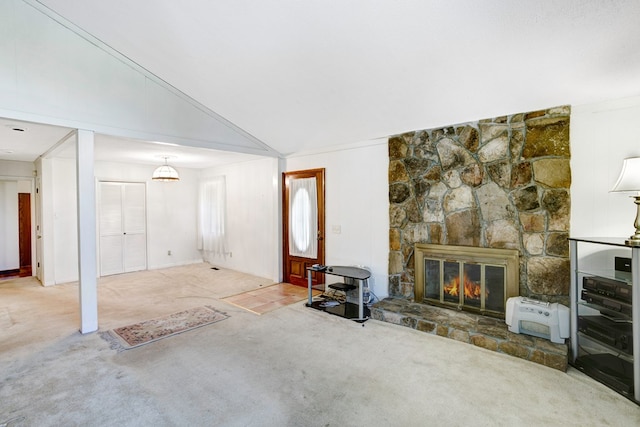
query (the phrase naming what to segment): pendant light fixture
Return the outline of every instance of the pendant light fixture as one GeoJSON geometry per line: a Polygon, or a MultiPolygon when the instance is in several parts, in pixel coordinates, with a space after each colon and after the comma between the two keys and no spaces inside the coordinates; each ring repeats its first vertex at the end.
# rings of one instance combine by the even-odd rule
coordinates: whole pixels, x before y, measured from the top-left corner
{"type": "Polygon", "coordinates": [[[157,181],[177,181],[180,179],[177,170],[171,166],[167,164],[167,160],[171,156],[162,156],[165,161],[164,165],[157,167],[153,173],[152,180],[157,181]]]}

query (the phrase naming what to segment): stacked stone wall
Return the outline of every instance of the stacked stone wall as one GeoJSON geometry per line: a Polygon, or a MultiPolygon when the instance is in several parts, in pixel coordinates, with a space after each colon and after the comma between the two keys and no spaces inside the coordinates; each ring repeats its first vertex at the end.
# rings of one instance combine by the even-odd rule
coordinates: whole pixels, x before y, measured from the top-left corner
{"type": "Polygon", "coordinates": [[[571,182],[569,133],[570,107],[562,106],[540,111],[516,114],[429,130],[421,130],[391,137],[389,141],[390,254],[389,265],[389,295],[397,298],[414,299],[414,264],[413,251],[415,242],[480,247],[517,249],[520,253],[520,294],[568,305],[569,281],[569,256],[570,186],[571,182]]]}

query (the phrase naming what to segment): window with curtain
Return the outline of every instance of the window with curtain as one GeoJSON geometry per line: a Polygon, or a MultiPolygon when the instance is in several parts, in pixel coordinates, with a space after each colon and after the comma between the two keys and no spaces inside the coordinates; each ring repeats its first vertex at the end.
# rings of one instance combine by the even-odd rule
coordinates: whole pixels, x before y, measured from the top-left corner
{"type": "Polygon", "coordinates": [[[316,178],[291,179],[289,192],[290,196],[288,210],[289,208],[289,255],[308,258],[317,258],[317,250],[318,215],[316,178]]]}
{"type": "Polygon", "coordinates": [[[205,259],[207,254],[221,256],[225,256],[228,252],[227,247],[226,224],[226,180],[224,176],[203,179],[200,184],[198,234],[198,249],[205,252],[205,259]]]}

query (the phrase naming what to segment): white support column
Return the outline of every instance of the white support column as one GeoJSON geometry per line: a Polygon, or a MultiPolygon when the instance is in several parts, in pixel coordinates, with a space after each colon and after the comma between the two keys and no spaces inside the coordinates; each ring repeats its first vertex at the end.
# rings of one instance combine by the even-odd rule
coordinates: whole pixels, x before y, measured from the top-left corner
{"type": "Polygon", "coordinates": [[[580,297],[578,293],[579,280],[578,261],[578,242],[575,240],[569,240],[570,250],[570,314],[570,334],[571,362],[575,362],[578,356],[578,300],[580,297]]]}
{"type": "Polygon", "coordinates": [[[77,130],[77,148],[76,159],[77,181],[78,255],[80,315],[81,321],[80,332],[84,334],[98,330],[97,305],[96,225],[96,205],[94,169],[94,132],[85,130],[77,130]]]}

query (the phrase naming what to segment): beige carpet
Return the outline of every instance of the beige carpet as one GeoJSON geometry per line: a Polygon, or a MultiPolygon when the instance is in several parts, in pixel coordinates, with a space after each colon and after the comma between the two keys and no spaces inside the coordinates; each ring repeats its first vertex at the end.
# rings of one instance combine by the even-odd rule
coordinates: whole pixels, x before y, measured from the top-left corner
{"type": "Polygon", "coordinates": [[[99,280],[99,322],[101,331],[197,306],[209,305],[230,315],[227,320],[128,351],[116,352],[97,334],[78,334],[78,287],[74,284],[43,288],[26,278],[0,282],[0,425],[9,427],[70,425],[77,426],[500,426],[640,426],[640,407],[572,368],[566,373],[512,357],[396,325],[370,320],[361,324],[307,308],[302,301],[258,316],[223,301],[224,297],[271,285],[269,280],[229,271],[213,271],[205,264],[116,276],[99,280]]]}

